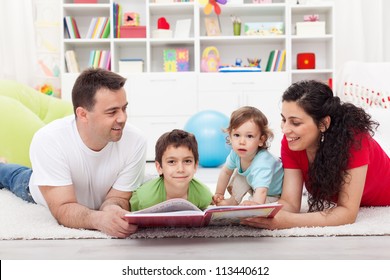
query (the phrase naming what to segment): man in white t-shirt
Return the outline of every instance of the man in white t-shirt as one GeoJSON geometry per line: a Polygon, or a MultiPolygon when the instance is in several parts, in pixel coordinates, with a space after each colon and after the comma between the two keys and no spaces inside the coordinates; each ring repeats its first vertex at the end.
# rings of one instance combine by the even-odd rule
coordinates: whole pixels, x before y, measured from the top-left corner
{"type": "Polygon", "coordinates": [[[126,79],[115,73],[101,69],[89,69],[80,74],[75,83],[72,93],[72,98],[75,115],[56,120],[42,128],[34,135],[30,148],[30,157],[32,165],[32,169],[18,165],[0,163],[0,188],[7,188],[25,200],[43,205],[49,208],[52,214],[61,225],[73,228],[95,229],[115,237],[124,238],[137,231],[137,226],[128,224],[122,217],[129,211],[129,202],[132,192],[143,182],[146,158],[146,138],[134,127],[126,123],[127,117],[126,111],[128,104],[124,87],[126,79]]]}

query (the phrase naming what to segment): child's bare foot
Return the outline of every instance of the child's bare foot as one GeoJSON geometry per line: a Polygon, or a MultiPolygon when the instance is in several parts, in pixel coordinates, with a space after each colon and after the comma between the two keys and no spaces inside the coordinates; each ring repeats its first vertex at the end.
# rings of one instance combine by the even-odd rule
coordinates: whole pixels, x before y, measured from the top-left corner
{"type": "Polygon", "coordinates": [[[4,157],[0,157],[0,163],[7,163],[7,161],[4,157]]]}
{"type": "Polygon", "coordinates": [[[216,205],[219,206],[233,206],[238,205],[237,201],[233,198],[235,197],[230,197],[230,198],[222,200],[216,205]]]}

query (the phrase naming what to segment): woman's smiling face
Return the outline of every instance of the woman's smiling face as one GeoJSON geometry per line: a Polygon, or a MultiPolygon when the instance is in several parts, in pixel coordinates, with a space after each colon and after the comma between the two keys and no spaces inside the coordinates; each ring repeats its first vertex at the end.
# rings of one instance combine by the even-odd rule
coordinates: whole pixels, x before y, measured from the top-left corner
{"type": "Polygon", "coordinates": [[[281,125],[282,131],[286,137],[288,142],[289,148],[294,151],[299,151],[306,150],[309,152],[316,152],[318,148],[318,145],[321,132],[319,128],[311,116],[306,113],[296,102],[290,101],[291,102],[284,101],[282,104],[282,114],[281,112],[282,120],[281,125]]]}

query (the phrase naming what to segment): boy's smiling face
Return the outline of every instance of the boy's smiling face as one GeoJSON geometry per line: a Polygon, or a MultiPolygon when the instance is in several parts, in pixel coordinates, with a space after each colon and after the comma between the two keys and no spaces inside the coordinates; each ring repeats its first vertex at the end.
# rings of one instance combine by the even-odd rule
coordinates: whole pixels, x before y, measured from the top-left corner
{"type": "Polygon", "coordinates": [[[189,184],[193,178],[196,172],[198,165],[195,161],[194,155],[191,150],[184,146],[174,147],[173,145],[169,145],[162,157],[162,161],[161,166],[156,160],[156,168],[159,174],[159,175],[163,175],[164,179],[165,188],[167,189],[188,190],[189,184]]]}

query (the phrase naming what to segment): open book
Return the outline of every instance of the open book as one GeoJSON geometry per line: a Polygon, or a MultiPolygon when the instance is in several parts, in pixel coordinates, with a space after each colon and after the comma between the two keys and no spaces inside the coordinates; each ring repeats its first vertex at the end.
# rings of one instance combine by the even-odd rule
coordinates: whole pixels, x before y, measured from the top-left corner
{"type": "Polygon", "coordinates": [[[202,211],[190,202],[184,199],[177,198],[168,200],[148,208],[138,211],[130,213],[125,215],[125,219],[132,224],[136,224],[141,227],[199,227],[211,225],[224,225],[239,224],[241,219],[253,217],[264,217],[271,218],[275,216],[278,211],[282,208],[281,204],[275,203],[246,206],[209,206],[206,210],[202,211]]]}

